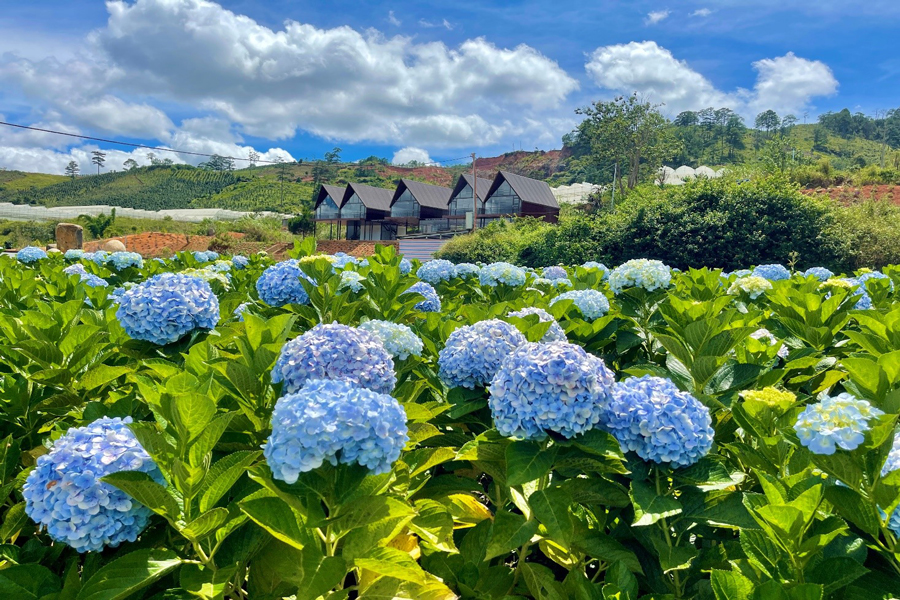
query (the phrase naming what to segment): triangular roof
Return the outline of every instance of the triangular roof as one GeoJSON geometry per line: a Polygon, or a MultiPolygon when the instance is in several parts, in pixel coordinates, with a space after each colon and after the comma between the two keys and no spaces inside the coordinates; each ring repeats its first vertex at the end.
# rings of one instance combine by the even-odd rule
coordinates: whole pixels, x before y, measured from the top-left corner
{"type": "Polygon", "coordinates": [[[356,193],[365,207],[369,209],[384,211],[390,211],[391,202],[393,195],[393,191],[389,189],[381,188],[358,183],[348,183],[342,204],[347,202],[352,195],[356,193]]]}
{"type": "Polygon", "coordinates": [[[441,210],[447,210],[449,203],[452,190],[446,187],[429,184],[407,179],[401,179],[394,193],[391,202],[391,206],[400,197],[405,190],[409,190],[420,206],[424,206],[441,210]]]}
{"type": "Polygon", "coordinates": [[[506,171],[501,170],[495,178],[491,186],[487,195],[491,196],[504,181],[508,182],[523,203],[531,203],[558,209],[559,205],[550,188],[546,182],[529,178],[506,171]]]}
{"type": "MultiPolygon", "coordinates": [[[[469,174],[462,174],[459,178],[451,193],[448,203],[458,195],[466,185],[473,187],[473,177],[469,174]]],[[[487,191],[491,186],[493,180],[479,177],[477,179],[477,196],[483,203],[487,196],[487,191]]]]}
{"type": "Polygon", "coordinates": [[[320,188],[315,203],[314,208],[318,208],[319,206],[324,200],[329,195],[339,209],[343,205],[346,186],[342,186],[323,184],[320,188]]]}

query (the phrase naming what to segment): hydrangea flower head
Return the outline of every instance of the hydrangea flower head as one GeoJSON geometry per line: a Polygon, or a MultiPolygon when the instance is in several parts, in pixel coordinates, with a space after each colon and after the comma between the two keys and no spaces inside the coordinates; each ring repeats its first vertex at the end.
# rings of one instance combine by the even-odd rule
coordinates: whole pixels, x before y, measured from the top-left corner
{"type": "Polygon", "coordinates": [[[671,269],[661,261],[645,259],[633,259],[615,268],[609,276],[609,286],[616,295],[626,288],[635,287],[640,287],[648,291],[652,291],[669,287],[671,280],[671,269]]]}
{"type": "Polygon", "coordinates": [[[410,260],[402,257],[399,266],[400,273],[404,275],[409,274],[412,270],[413,264],[410,260]]]}
{"type": "Polygon", "coordinates": [[[343,252],[339,252],[329,257],[330,262],[332,262],[333,268],[336,271],[344,269],[347,265],[356,264],[356,259],[353,257],[343,252]]]}
{"type": "Polygon", "coordinates": [[[268,267],[261,275],[255,284],[260,299],[271,306],[282,306],[286,304],[308,304],[309,297],[301,282],[301,278],[313,283],[312,279],[302,271],[297,260],[289,259],[268,267]]]}
{"type": "Polygon", "coordinates": [[[723,273],[722,277],[729,278],[734,275],[737,279],[750,276],[754,273],[749,269],[742,269],[729,273],[723,273]]]}
{"type": "Polygon", "coordinates": [[[770,281],[777,281],[790,279],[791,275],[790,271],[782,265],[778,264],[767,264],[756,266],[753,270],[752,275],[756,277],[761,277],[770,281]]]}
{"type": "Polygon", "coordinates": [[[67,544],[79,552],[98,552],[107,547],[115,547],[125,541],[134,542],[149,522],[151,511],[114,486],[101,481],[102,477],[122,471],[138,471],[147,473],[159,483],[165,482],[158,468],[127,426],[131,421],[130,416],[124,419],[104,417],[86,426],[71,428],[54,443],[49,453],[39,457],[35,468],[28,476],[22,492],[26,502],[25,513],[47,531],[53,540],[67,544]]]}
{"type": "Polygon", "coordinates": [[[403,293],[418,293],[425,298],[413,307],[420,312],[441,312],[441,301],[436,291],[429,283],[419,281],[414,284],[403,293]]]}
{"type": "Polygon", "coordinates": [[[479,272],[479,280],[482,285],[493,287],[503,284],[513,287],[524,285],[527,277],[525,270],[509,263],[503,262],[495,262],[481,268],[479,272]]]}
{"type": "Polygon", "coordinates": [[[381,393],[390,394],[396,384],[393,360],[379,338],[364,330],[335,323],[317,325],[300,336],[290,341],[283,347],[272,371],[272,382],[283,382],[283,394],[292,394],[301,390],[310,379],[344,379],[355,382],[359,386],[381,393]]]}
{"type": "Polygon", "coordinates": [[[64,258],[67,260],[72,261],[81,259],[85,254],[82,249],[68,249],[64,254],[64,258]]]}
{"type": "Polygon", "coordinates": [[[582,268],[589,270],[598,270],[603,272],[603,279],[605,280],[609,278],[610,269],[604,264],[599,262],[593,261],[588,261],[583,264],[582,268]]]}
{"type": "Polygon", "coordinates": [[[237,270],[241,270],[247,267],[249,263],[249,259],[242,255],[235,255],[231,257],[232,266],[237,270]]]}
{"type": "Polygon", "coordinates": [[[341,279],[339,287],[341,289],[349,289],[354,292],[360,292],[363,288],[362,283],[366,278],[358,272],[350,270],[346,270],[341,273],[341,279]]]}
{"type": "Polygon", "coordinates": [[[735,280],[728,289],[728,293],[734,295],[738,294],[742,291],[746,292],[750,298],[755,300],[766,291],[772,289],[772,285],[770,281],[762,277],[754,276],[741,277],[735,280]]]}
{"type": "Polygon", "coordinates": [[[48,258],[48,254],[43,249],[33,246],[26,246],[17,252],[16,257],[19,262],[25,264],[32,264],[44,259],[48,258]]]}
{"type": "Polygon", "coordinates": [[[129,289],[120,296],[116,317],[130,337],[163,345],[176,341],[195,329],[213,329],[219,320],[219,308],[218,299],[207,282],[199,278],[179,273],[164,273],[155,276],[129,289]]]}
{"type": "Polygon", "coordinates": [[[188,268],[181,272],[182,274],[198,278],[210,283],[214,282],[218,282],[227,290],[230,285],[231,277],[230,273],[218,271],[211,265],[209,265],[199,269],[193,268],[188,268]]]}
{"type": "Polygon", "coordinates": [[[560,266],[551,266],[545,267],[542,271],[542,276],[547,279],[553,280],[562,279],[568,279],[568,274],[564,268],[560,266]]]}
{"type": "Polygon", "coordinates": [[[890,289],[893,290],[894,288],[893,282],[891,281],[889,276],[877,271],[869,271],[859,275],[859,276],[855,278],[858,283],[865,289],[865,282],[869,280],[887,280],[890,284],[890,289]]]}
{"type": "Polygon", "coordinates": [[[552,315],[543,309],[535,307],[527,307],[516,311],[510,312],[509,316],[513,317],[524,318],[529,315],[537,315],[540,323],[552,323],[540,341],[545,343],[558,341],[567,342],[568,340],[564,331],[552,315]]]}
{"type": "Polygon", "coordinates": [[[479,275],[481,268],[477,265],[470,263],[460,263],[455,265],[457,277],[463,278],[467,278],[471,276],[477,277],[479,275]]]}
{"type": "Polygon", "coordinates": [[[608,313],[610,306],[609,301],[603,293],[596,290],[587,289],[585,290],[575,290],[563,293],[551,300],[550,304],[552,305],[561,300],[572,300],[575,305],[586,319],[591,321],[601,317],[608,313]]]}
{"type": "Polygon", "coordinates": [[[854,290],[854,294],[862,294],[853,308],[857,310],[870,310],[873,306],[872,300],[865,285],[860,283],[856,278],[844,278],[842,279],[831,279],[822,285],[854,290]]]}
{"type": "Polygon", "coordinates": [[[637,378],[631,378],[616,384],[606,417],[606,426],[619,442],[623,450],[635,452],[644,460],[668,464],[675,468],[690,466],[708,453],[712,447],[714,432],[711,426],[711,416],[708,408],[691,395],[678,389],[671,381],[658,377],[645,376],[637,378]]]}
{"type": "Polygon", "coordinates": [[[404,360],[411,355],[421,356],[423,345],[422,341],[407,325],[381,320],[369,320],[360,324],[359,328],[372,334],[381,341],[388,353],[398,360],[404,360]]]}
{"type": "Polygon", "coordinates": [[[824,282],[830,279],[834,276],[834,273],[828,269],[823,267],[812,267],[803,272],[803,277],[809,277],[811,276],[815,278],[820,282],[824,282]]]}
{"type": "Polygon", "coordinates": [[[219,258],[219,254],[217,252],[210,250],[206,251],[195,251],[192,253],[195,260],[199,262],[211,262],[216,260],[219,258]]]}
{"type": "Polygon", "coordinates": [[[513,325],[496,319],[492,319],[461,327],[450,334],[444,348],[440,351],[438,361],[440,378],[449,388],[462,387],[472,389],[485,386],[490,383],[504,359],[527,340],[513,325]]]}
{"type": "Polygon", "coordinates": [[[118,272],[129,267],[134,267],[139,268],[143,267],[143,258],[140,254],[133,252],[113,252],[108,258],[107,262],[113,266],[118,272]]]}
{"type": "Polygon", "coordinates": [[[565,342],[525,343],[507,356],[491,382],[489,404],[498,431],[504,436],[531,439],[543,439],[548,431],[570,438],[591,429],[601,421],[607,406],[612,399],[613,375],[601,359],[587,353],[579,346],[565,342]]]}
{"type": "Polygon", "coordinates": [[[332,465],[357,463],[376,474],[388,473],[408,440],[405,410],[396,399],[386,394],[378,393],[343,380],[311,380],[301,391],[281,397],[277,402],[272,414],[272,432],[264,447],[264,455],[275,478],[291,484],[296,482],[300,474],[317,468],[327,461],[332,465]]]}
{"type": "Polygon", "coordinates": [[[443,281],[448,281],[456,277],[456,267],[452,262],[441,259],[437,259],[426,262],[416,272],[417,277],[426,282],[435,285],[443,281]]]}
{"type": "Polygon", "coordinates": [[[64,268],[63,271],[66,275],[86,275],[87,273],[86,269],[83,264],[79,263],[75,263],[64,268]]]}
{"type": "Polygon", "coordinates": [[[855,450],[864,440],[864,434],[869,428],[868,420],[883,415],[883,411],[873,407],[868,401],[859,399],[845,392],[833,397],[826,396],[818,402],[807,406],[799,416],[794,428],[802,445],[815,454],[832,455],[837,447],[847,450],[855,450]]]}
{"type": "Polygon", "coordinates": [[[244,313],[254,304],[251,302],[244,302],[236,307],[232,314],[238,321],[243,322],[244,320],[244,313]]]}

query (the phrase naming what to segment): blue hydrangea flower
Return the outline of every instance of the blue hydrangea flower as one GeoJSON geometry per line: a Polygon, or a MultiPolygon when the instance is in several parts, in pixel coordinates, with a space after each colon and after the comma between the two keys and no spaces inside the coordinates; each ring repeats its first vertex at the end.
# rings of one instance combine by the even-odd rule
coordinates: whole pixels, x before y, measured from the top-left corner
{"type": "Polygon", "coordinates": [[[380,339],[367,331],[339,324],[318,324],[302,335],[290,341],[283,347],[272,371],[273,383],[283,382],[283,394],[297,393],[311,379],[347,379],[376,392],[390,394],[396,384],[393,360],[380,339]]]}
{"type": "Polygon", "coordinates": [[[503,262],[495,262],[481,268],[479,272],[479,280],[482,285],[493,287],[503,284],[513,287],[524,285],[527,277],[525,270],[509,263],[503,262]]]}
{"type": "Polygon", "coordinates": [[[441,301],[435,289],[430,284],[423,282],[417,282],[402,293],[418,293],[425,298],[413,307],[422,312],[441,312],[441,301]]]}
{"type": "Polygon", "coordinates": [[[834,273],[828,269],[823,267],[812,267],[803,272],[803,277],[809,277],[811,276],[822,282],[826,281],[834,276],[834,273]]]}
{"type": "Polygon", "coordinates": [[[479,275],[481,268],[475,264],[469,263],[460,263],[455,265],[457,277],[463,278],[467,278],[471,276],[477,277],[479,275]]]}
{"type": "MultiPolygon", "coordinates": [[[[96,264],[100,266],[105,265],[109,258],[109,253],[103,250],[97,250],[89,255],[90,259],[96,264]]],[[[87,253],[83,258],[88,258],[87,253]]]]}
{"type": "Polygon", "coordinates": [[[81,259],[85,254],[82,249],[68,249],[64,254],[64,258],[67,260],[72,261],[81,259]]]}
{"type": "Polygon", "coordinates": [[[585,290],[575,290],[563,293],[551,300],[550,304],[552,305],[561,300],[572,300],[574,304],[586,319],[591,321],[601,317],[608,313],[610,306],[609,301],[603,293],[596,290],[587,289],[585,290]]]}
{"type": "Polygon", "coordinates": [[[790,279],[791,275],[790,271],[782,265],[778,264],[757,265],[753,270],[752,274],[757,277],[761,277],[771,281],[776,281],[790,279]]]}
{"type": "Polygon", "coordinates": [[[199,278],[179,273],[164,273],[152,277],[144,282],[129,289],[120,297],[116,317],[130,337],[163,345],[176,341],[195,329],[213,329],[219,320],[219,308],[218,299],[207,282],[199,278]]]}
{"type": "Polygon", "coordinates": [[[412,271],[413,263],[409,260],[403,257],[400,262],[399,269],[401,274],[408,274],[412,271]]]}
{"type": "Polygon", "coordinates": [[[491,382],[489,404],[497,430],[504,436],[529,439],[543,439],[548,431],[570,438],[591,429],[600,422],[608,405],[612,399],[613,375],[601,359],[587,353],[579,346],[564,342],[526,343],[507,356],[491,382]]]}
{"type": "Polygon", "coordinates": [[[605,417],[605,425],[619,442],[623,450],[636,452],[643,460],[669,464],[675,468],[690,466],[708,453],[712,446],[714,433],[709,409],[688,393],[681,391],[669,380],[657,377],[645,376],[625,380],[615,385],[611,402],[605,417]]]}
{"type": "Polygon", "coordinates": [[[733,276],[740,278],[747,277],[752,275],[752,271],[749,269],[742,269],[729,273],[724,273],[721,275],[727,279],[733,276]]]}
{"type": "Polygon", "coordinates": [[[888,276],[883,273],[876,271],[869,271],[864,273],[863,273],[856,277],[856,281],[865,289],[865,282],[869,280],[876,279],[880,280],[882,279],[887,280],[890,284],[890,289],[893,291],[894,287],[893,283],[888,276]]]}
{"type": "Polygon", "coordinates": [[[268,267],[257,280],[256,287],[260,300],[271,306],[282,306],[286,304],[305,304],[309,303],[309,297],[301,282],[301,278],[314,284],[313,280],[302,271],[297,260],[290,259],[268,267]]]}
{"type": "Polygon", "coordinates": [[[89,287],[107,287],[109,282],[93,274],[88,273],[83,265],[78,263],[68,266],[62,270],[66,275],[79,275],[80,281],[89,287]]]}
{"type": "Polygon", "coordinates": [[[32,264],[40,260],[48,258],[47,254],[43,249],[32,246],[27,246],[17,252],[16,257],[18,261],[24,264],[32,264]]]}
{"type": "Polygon", "coordinates": [[[661,261],[644,259],[633,259],[615,268],[609,276],[609,286],[616,295],[626,288],[635,287],[640,287],[648,291],[653,291],[657,289],[666,288],[671,284],[671,269],[661,261]]]}
{"type": "Polygon", "coordinates": [[[452,262],[441,259],[437,259],[426,262],[416,272],[417,277],[422,280],[435,286],[442,281],[448,281],[456,277],[456,270],[455,266],[452,262]]]}
{"type": "Polygon", "coordinates": [[[568,341],[565,332],[552,315],[543,309],[535,307],[527,307],[516,311],[510,312],[508,316],[513,317],[524,318],[529,315],[537,315],[540,323],[545,323],[549,322],[551,324],[547,331],[540,341],[545,343],[560,341],[564,342],[568,341]]]}
{"type": "Polygon", "coordinates": [[[243,322],[244,320],[244,313],[254,304],[251,302],[244,302],[236,307],[232,314],[238,321],[243,322]]]}
{"type": "MultiPolygon", "coordinates": [[[[868,310],[872,308],[873,304],[871,298],[865,285],[861,285],[857,279],[853,278],[843,278],[841,279],[831,279],[826,282],[826,286],[831,285],[837,287],[848,288],[853,289],[853,294],[862,294],[854,307],[857,310],[868,310]]],[[[830,292],[826,296],[827,299],[831,296],[830,292]]]]}
{"type": "Polygon", "coordinates": [[[864,440],[864,434],[869,428],[868,421],[885,413],[874,407],[867,401],[858,399],[846,392],[833,397],[825,397],[817,403],[808,405],[799,416],[794,428],[802,445],[815,454],[832,455],[838,446],[845,450],[855,450],[864,440]]]}
{"type": "Polygon", "coordinates": [[[247,257],[240,255],[233,255],[231,260],[233,267],[237,270],[241,270],[247,267],[249,263],[249,259],[247,257]]]}
{"type": "Polygon", "coordinates": [[[356,264],[356,260],[354,257],[342,252],[339,252],[331,256],[334,259],[332,260],[333,268],[336,271],[342,270],[348,265],[352,264],[356,264]]]}
{"type": "Polygon", "coordinates": [[[341,279],[339,289],[349,288],[352,292],[360,292],[363,288],[362,282],[367,278],[355,271],[348,270],[341,272],[341,279]]]}
{"type": "Polygon", "coordinates": [[[118,304],[121,299],[124,295],[127,290],[125,287],[117,287],[112,290],[109,294],[109,298],[113,301],[114,304],[118,304]]]}
{"type": "Polygon", "coordinates": [[[542,276],[547,279],[553,280],[562,279],[568,279],[568,274],[564,268],[560,266],[551,266],[545,267],[542,271],[542,276]]]}
{"type": "Polygon", "coordinates": [[[264,447],[264,456],[275,478],[291,484],[296,482],[300,474],[318,468],[326,461],[333,465],[358,463],[376,474],[388,473],[408,440],[405,410],[395,398],[360,387],[351,382],[339,380],[311,380],[301,391],[284,396],[277,401],[272,416],[272,432],[264,447]]]}
{"type": "Polygon", "coordinates": [[[211,265],[203,268],[222,273],[227,273],[231,271],[233,265],[232,261],[228,260],[220,260],[222,259],[216,261],[211,265]]]}
{"type": "Polygon", "coordinates": [[[610,269],[604,264],[599,262],[593,261],[588,261],[583,264],[582,268],[589,270],[599,270],[603,272],[603,279],[605,280],[609,278],[610,269]]]}
{"type": "Polygon", "coordinates": [[[47,531],[53,540],[67,544],[79,552],[98,552],[107,547],[115,547],[125,541],[134,542],[147,525],[152,512],[119,489],[102,481],[102,477],[122,471],[138,471],[147,473],[160,484],[165,483],[158,468],[127,426],[131,421],[130,416],[124,419],[104,417],[86,426],[71,428],[54,443],[49,453],[39,457],[23,488],[26,515],[47,531]]]}
{"type": "Polygon", "coordinates": [[[527,340],[513,325],[496,319],[477,322],[473,325],[460,327],[450,335],[444,348],[440,351],[438,361],[440,378],[449,388],[464,387],[471,389],[485,386],[490,383],[504,359],[527,340]]]}
{"type": "Polygon", "coordinates": [[[109,256],[108,263],[112,264],[115,269],[119,271],[123,270],[129,267],[134,267],[139,268],[143,267],[143,259],[140,254],[133,252],[114,252],[109,256]]]}
{"type": "Polygon", "coordinates": [[[423,343],[407,325],[381,320],[369,320],[360,324],[358,328],[367,331],[379,339],[390,354],[396,359],[404,360],[411,355],[421,356],[423,348],[423,343]]]}

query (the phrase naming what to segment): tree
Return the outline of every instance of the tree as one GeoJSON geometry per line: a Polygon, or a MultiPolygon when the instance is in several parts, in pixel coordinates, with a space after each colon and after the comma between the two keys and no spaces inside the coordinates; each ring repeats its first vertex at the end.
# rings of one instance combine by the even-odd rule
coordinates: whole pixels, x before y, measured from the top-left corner
{"type": "Polygon", "coordinates": [[[697,113],[693,111],[683,111],[676,116],[673,122],[673,124],[679,127],[684,127],[695,126],[699,124],[699,118],[697,113]]]}
{"type": "Polygon", "coordinates": [[[588,107],[576,110],[576,113],[587,117],[577,128],[578,137],[584,137],[590,144],[592,161],[599,164],[612,163],[620,189],[624,191],[625,184],[622,178],[627,176],[627,188],[634,188],[640,180],[642,172],[656,173],[663,163],[677,153],[678,144],[666,119],[660,114],[658,107],[640,99],[636,94],[626,97],[618,97],[608,102],[599,101],[588,107]]]}
{"type": "Polygon", "coordinates": [[[123,164],[123,165],[125,169],[130,171],[131,170],[139,167],[139,165],[135,159],[129,158],[123,164]]]}
{"type": "Polygon", "coordinates": [[[342,149],[338,147],[334,147],[331,151],[324,154],[325,161],[330,165],[335,164],[340,162],[340,157],[342,149]]]}
{"type": "Polygon", "coordinates": [[[200,168],[215,171],[230,171],[234,170],[234,159],[230,157],[224,157],[214,153],[207,162],[201,163],[199,166],[200,168]]]}
{"type": "Polygon", "coordinates": [[[109,216],[102,213],[96,216],[84,215],[80,215],[79,218],[85,225],[88,230],[95,239],[102,238],[107,229],[114,224],[116,216],[116,211],[113,207],[109,216]]]}
{"type": "Polygon", "coordinates": [[[97,166],[97,171],[99,176],[101,167],[105,164],[106,153],[97,150],[91,152],[92,157],[91,160],[92,163],[97,166]]]}
{"type": "Polygon", "coordinates": [[[79,165],[76,161],[72,160],[67,165],[65,169],[65,174],[73,179],[76,178],[80,171],[79,165]]]}
{"type": "Polygon", "coordinates": [[[771,132],[779,128],[781,121],[778,115],[775,111],[771,109],[760,113],[756,116],[755,123],[756,128],[762,130],[766,131],[767,135],[771,135],[771,132]]]}
{"type": "Polygon", "coordinates": [[[788,114],[782,119],[781,124],[781,130],[782,136],[789,132],[792,128],[798,121],[797,117],[792,114],[788,114]]]}
{"type": "Polygon", "coordinates": [[[826,145],[828,141],[827,133],[823,125],[818,125],[814,127],[813,138],[813,150],[824,152],[826,149],[826,145]]]}
{"type": "Polygon", "coordinates": [[[260,156],[255,150],[251,149],[249,152],[248,157],[249,167],[255,167],[257,162],[259,161],[260,156]]]}
{"type": "Polygon", "coordinates": [[[724,141],[728,148],[728,155],[733,160],[735,151],[744,149],[744,134],[746,127],[742,117],[736,113],[732,113],[725,124],[724,141]]]}

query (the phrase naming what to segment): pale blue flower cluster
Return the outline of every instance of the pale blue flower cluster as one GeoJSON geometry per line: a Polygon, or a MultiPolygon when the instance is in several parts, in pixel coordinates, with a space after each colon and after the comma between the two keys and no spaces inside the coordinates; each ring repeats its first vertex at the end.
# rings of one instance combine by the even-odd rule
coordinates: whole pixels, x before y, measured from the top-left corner
{"type": "Polygon", "coordinates": [[[346,270],[341,273],[341,278],[339,286],[339,289],[349,289],[354,292],[360,292],[363,288],[362,282],[366,280],[366,278],[358,272],[350,270],[346,270]]]}
{"type": "Polygon", "coordinates": [[[729,273],[724,273],[721,275],[727,279],[734,275],[738,279],[746,277],[751,276],[753,272],[749,269],[742,269],[729,273]]]}
{"type": "Polygon", "coordinates": [[[268,267],[261,275],[255,284],[260,300],[271,306],[282,306],[286,304],[305,304],[309,303],[309,297],[301,282],[301,278],[314,284],[313,280],[302,271],[296,259],[289,259],[268,267]]]}
{"type": "Polygon", "coordinates": [[[680,391],[670,380],[657,377],[644,376],[625,380],[617,384],[613,390],[613,400],[610,404],[605,419],[605,425],[619,442],[623,450],[635,452],[644,460],[668,464],[675,468],[690,466],[707,454],[712,448],[714,432],[709,409],[698,400],[686,392],[680,391]]]}
{"type": "Polygon", "coordinates": [[[409,327],[403,324],[380,320],[369,320],[360,324],[358,328],[367,331],[379,339],[390,354],[398,360],[404,360],[411,355],[420,356],[423,350],[423,342],[409,327]]]}
{"type": "Polygon", "coordinates": [[[811,276],[822,282],[826,281],[834,276],[834,273],[828,269],[823,267],[812,267],[803,272],[803,277],[809,277],[811,276]]]}
{"type": "Polygon", "coordinates": [[[203,268],[217,272],[224,273],[229,273],[234,265],[232,261],[228,260],[220,260],[222,259],[216,261],[211,265],[207,266],[203,268]]]}
{"type": "Polygon", "coordinates": [[[449,388],[462,387],[472,389],[488,385],[491,381],[505,358],[517,348],[528,341],[513,325],[496,319],[477,322],[473,325],[460,327],[450,334],[444,348],[440,351],[438,361],[440,378],[449,388]]]}
{"type": "Polygon", "coordinates": [[[421,295],[425,298],[413,307],[422,312],[441,312],[441,301],[436,291],[430,284],[421,281],[414,284],[403,293],[416,293],[421,295]]]}
{"type": "Polygon", "coordinates": [[[509,263],[503,262],[495,262],[482,267],[479,272],[479,280],[482,285],[493,287],[503,284],[513,287],[524,285],[527,277],[525,270],[509,263]]]}
{"type": "Polygon", "coordinates": [[[18,261],[24,264],[32,264],[41,260],[48,258],[47,254],[43,249],[32,246],[26,246],[17,252],[16,257],[18,261]]]}
{"type": "Polygon", "coordinates": [[[568,274],[564,268],[560,266],[551,266],[545,267],[542,271],[542,276],[547,279],[553,280],[562,279],[568,279],[568,274]]]}
{"type": "Polygon", "coordinates": [[[244,302],[236,307],[232,314],[238,321],[243,322],[244,320],[244,313],[254,304],[251,302],[244,302]]]}
{"type": "Polygon", "coordinates": [[[526,343],[507,356],[491,382],[489,404],[497,430],[503,436],[537,440],[545,438],[548,431],[570,438],[591,429],[600,423],[611,400],[614,381],[613,375],[601,359],[587,353],[579,346],[565,342],[526,343]]]}
{"type": "Polygon", "coordinates": [[[588,261],[583,264],[582,268],[589,270],[599,270],[603,272],[603,279],[605,280],[609,278],[610,269],[604,264],[599,262],[593,261],[588,261]]]}
{"type": "Polygon", "coordinates": [[[479,275],[481,268],[477,265],[470,263],[460,263],[455,265],[457,277],[463,278],[467,278],[471,276],[477,277],[479,275]]]}
{"type": "Polygon", "coordinates": [[[67,260],[72,261],[81,259],[85,254],[82,249],[68,249],[64,254],[64,258],[67,260]]]}
{"type": "Polygon", "coordinates": [[[542,308],[532,307],[527,307],[516,311],[510,312],[508,316],[513,317],[524,318],[530,315],[537,315],[540,323],[552,323],[540,341],[545,343],[547,342],[568,341],[565,332],[552,315],[542,308]]]}
{"type": "Polygon", "coordinates": [[[219,254],[217,252],[209,250],[210,251],[193,251],[193,258],[199,262],[211,262],[216,260],[219,258],[219,254]]]}
{"type": "Polygon", "coordinates": [[[777,281],[790,279],[791,275],[790,271],[785,266],[778,264],[767,264],[757,266],[753,269],[752,276],[761,277],[770,281],[777,281]]]}
{"type": "Polygon", "coordinates": [[[637,287],[650,291],[669,287],[671,280],[671,269],[661,261],[645,259],[633,259],[615,268],[609,276],[609,286],[616,295],[626,288],[637,287]]]}
{"type": "Polygon", "coordinates": [[[544,277],[539,277],[533,280],[533,285],[546,285],[550,287],[558,288],[562,288],[571,287],[572,285],[571,281],[567,278],[553,279],[548,279],[544,277]]]}
{"type": "Polygon", "coordinates": [[[107,264],[111,264],[118,272],[129,267],[134,267],[139,268],[143,267],[143,258],[140,254],[133,252],[114,252],[107,258],[107,264]]]}
{"type": "Polygon", "coordinates": [[[233,267],[237,270],[241,270],[247,267],[249,263],[249,259],[247,257],[240,255],[233,255],[231,260],[233,267]]]}
{"type": "Polygon", "coordinates": [[[336,271],[342,270],[348,265],[358,264],[357,263],[355,258],[343,252],[338,252],[333,255],[331,260],[333,268],[336,271]]]}
{"type": "Polygon", "coordinates": [[[29,473],[23,488],[26,514],[49,533],[52,539],[70,546],[79,552],[98,552],[107,547],[115,547],[125,541],[134,542],[147,525],[151,511],[114,486],[101,481],[102,477],[122,471],[140,471],[148,474],[159,483],[165,483],[158,468],[127,426],[131,421],[130,416],[124,419],[104,417],[86,426],[71,428],[54,443],[49,453],[38,457],[35,469],[29,473]]]}
{"type": "Polygon", "coordinates": [[[409,274],[412,270],[413,264],[410,260],[402,257],[399,266],[400,273],[404,275],[409,274]]]}
{"type": "Polygon", "coordinates": [[[825,397],[817,403],[808,405],[799,416],[793,427],[802,445],[815,454],[832,455],[838,446],[845,450],[855,450],[864,440],[865,432],[869,430],[868,421],[884,414],[881,410],[875,408],[867,401],[856,398],[845,392],[833,397],[825,397]]]}
{"type": "MultiPolygon", "coordinates": [[[[854,294],[861,294],[861,296],[854,307],[857,310],[870,310],[873,306],[872,300],[865,285],[860,283],[856,278],[845,278],[840,280],[849,284],[856,289],[854,290],[854,294]]],[[[826,297],[830,297],[829,293],[826,297]]]]}
{"type": "Polygon", "coordinates": [[[116,317],[130,337],[163,345],[174,342],[195,329],[213,329],[219,320],[219,308],[218,299],[207,282],[199,278],[179,273],[164,273],[155,276],[129,289],[120,297],[116,317]]]}
{"type": "Polygon", "coordinates": [[[390,394],[396,384],[393,360],[379,338],[367,331],[340,324],[319,324],[295,339],[288,342],[282,349],[271,374],[273,383],[283,382],[283,394],[292,394],[301,390],[310,379],[345,379],[354,382],[362,387],[381,393],[390,394]]]}
{"type": "Polygon", "coordinates": [[[869,280],[887,280],[890,284],[889,288],[893,291],[894,287],[893,283],[888,276],[883,273],[876,271],[870,271],[863,273],[856,277],[856,281],[865,289],[865,282],[869,280]]]}
{"type": "Polygon", "coordinates": [[[585,290],[575,290],[563,293],[551,300],[550,304],[552,305],[561,300],[572,300],[574,304],[586,319],[591,321],[601,317],[608,313],[610,306],[609,301],[603,293],[596,290],[587,289],[585,290]]]}
{"type": "Polygon", "coordinates": [[[441,259],[437,259],[426,262],[417,270],[416,274],[418,278],[432,285],[436,285],[442,281],[448,281],[456,277],[456,267],[452,262],[441,259]]]}
{"type": "Polygon", "coordinates": [[[278,400],[272,414],[272,432],[264,447],[264,456],[275,478],[292,484],[296,482],[300,474],[318,468],[327,460],[331,465],[356,463],[376,474],[388,473],[408,440],[405,410],[394,397],[359,387],[352,382],[341,380],[312,380],[299,392],[284,396],[278,400]]]}

